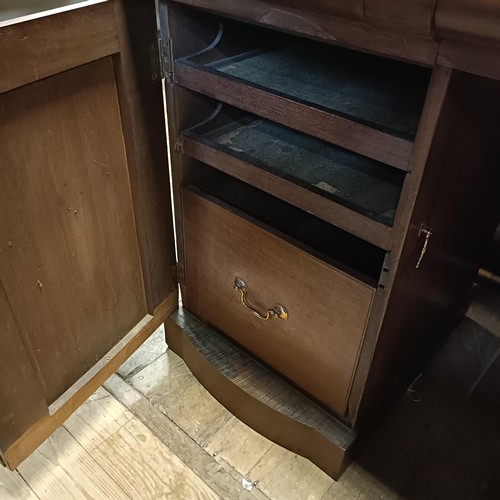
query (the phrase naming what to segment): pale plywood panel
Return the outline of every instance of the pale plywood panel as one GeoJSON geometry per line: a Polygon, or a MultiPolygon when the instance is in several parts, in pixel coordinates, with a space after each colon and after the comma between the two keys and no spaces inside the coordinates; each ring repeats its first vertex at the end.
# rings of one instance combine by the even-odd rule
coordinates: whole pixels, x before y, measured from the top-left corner
{"type": "Polygon", "coordinates": [[[230,421],[225,424],[222,428],[209,439],[205,448],[207,452],[216,457],[216,460],[220,458],[227,462],[235,469],[243,475],[246,476],[249,472],[266,453],[271,447],[273,443],[253,430],[234,416],[230,421]]]}
{"type": "Polygon", "coordinates": [[[138,420],[133,419],[91,452],[93,457],[120,483],[125,491],[134,499],[168,498],[177,499],[216,499],[221,498],[193,472],[138,420]]]}
{"type": "Polygon", "coordinates": [[[115,499],[129,499],[126,494],[69,433],[66,429],[60,428],[18,467],[18,471],[40,499],[55,500],[82,499],[86,500],[115,499]]]}
{"type": "Polygon", "coordinates": [[[182,429],[155,407],[140,393],[115,374],[105,384],[105,388],[122,404],[126,406],[129,410],[181,460],[219,495],[226,500],[249,500],[253,499],[264,500],[268,498],[255,488],[251,491],[244,490],[242,486],[242,476],[226,462],[220,463],[207,453],[190,438],[182,429]]]}
{"type": "Polygon", "coordinates": [[[133,418],[133,415],[128,411],[112,396],[104,388],[100,388],[65,422],[64,426],[81,445],[89,452],[117,431],[133,418]]]}
{"type": "Polygon", "coordinates": [[[19,474],[17,471],[11,471],[1,466],[0,467],[0,498],[3,500],[35,500],[38,498],[35,494],[19,474]]]}
{"type": "Polygon", "coordinates": [[[167,345],[165,339],[165,334],[164,325],[162,324],[146,342],[117,370],[118,374],[125,379],[133,376],[155,360],[167,351],[167,345]]]}
{"type": "Polygon", "coordinates": [[[334,481],[322,471],[308,460],[274,444],[250,472],[249,475],[252,481],[257,481],[258,488],[270,498],[274,500],[320,500],[332,485],[334,481]]]}
{"type": "Polygon", "coordinates": [[[130,379],[130,383],[140,392],[144,395],[163,413],[175,422],[192,438],[200,445],[205,446],[209,438],[233,416],[206,391],[191,373],[182,360],[174,352],[169,351],[159,358],[130,379]]]}

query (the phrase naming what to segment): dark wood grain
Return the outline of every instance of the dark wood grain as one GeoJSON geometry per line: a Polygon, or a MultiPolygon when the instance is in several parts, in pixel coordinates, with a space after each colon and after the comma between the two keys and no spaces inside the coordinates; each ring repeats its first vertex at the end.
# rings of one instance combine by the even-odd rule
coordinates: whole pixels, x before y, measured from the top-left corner
{"type": "MultiPolygon", "coordinates": [[[[500,4],[495,1],[457,0],[440,0],[437,2],[434,22],[436,34],[440,37],[447,40],[469,42],[478,42],[488,44],[496,44],[500,50],[500,32],[498,28],[500,21],[500,4]]],[[[480,57],[480,51],[477,56],[480,57]]]]}
{"type": "MultiPolygon", "coordinates": [[[[465,318],[442,347],[422,368],[422,374],[407,393],[402,395],[374,431],[372,436],[363,443],[356,461],[365,470],[405,498],[410,491],[407,487],[411,480],[414,488],[421,488],[412,479],[416,474],[421,485],[427,485],[427,479],[432,477],[434,471],[428,469],[428,474],[422,474],[419,470],[428,457],[433,456],[436,446],[453,423],[463,412],[463,405],[480,379],[488,369],[500,349],[500,340],[471,320],[465,318]]],[[[446,455],[446,462],[453,462],[457,451],[456,446],[449,446],[441,451],[446,455]]],[[[462,478],[453,477],[457,484],[468,483],[469,475],[464,473],[462,478]]],[[[462,437],[475,435],[476,423],[462,437]]],[[[460,438],[456,440],[461,448],[464,439],[460,438]]],[[[445,495],[441,498],[460,498],[452,495],[445,495]]],[[[475,463],[485,464],[479,456],[475,463]]],[[[443,484],[447,483],[452,477],[443,478],[443,484]]],[[[420,498],[428,498],[425,494],[420,498]]]]}
{"type": "Polygon", "coordinates": [[[477,43],[466,43],[444,40],[440,44],[437,60],[438,64],[463,71],[498,80],[500,80],[500,61],[499,57],[500,51],[500,47],[488,44],[477,43]]]}
{"type": "Polygon", "coordinates": [[[2,28],[0,36],[0,94],[18,87],[115,53],[119,51],[119,42],[112,1],[89,7],[25,22],[2,28]]]}
{"type": "Polygon", "coordinates": [[[186,311],[178,310],[166,323],[167,341],[173,350],[182,357],[195,376],[216,398],[239,418],[256,430],[279,444],[308,458],[334,478],[338,478],[349,462],[349,456],[357,434],[317,406],[298,391],[236,347],[226,339],[201,323],[186,311]]]}
{"type": "Polygon", "coordinates": [[[316,2],[312,8],[305,9],[302,4],[289,5],[293,2],[266,2],[262,0],[243,1],[213,0],[175,0],[179,3],[200,8],[252,23],[267,26],[323,41],[366,51],[387,55],[391,57],[433,65],[438,44],[428,36],[430,20],[426,12],[429,2],[419,1],[414,7],[413,3],[405,9],[396,7],[388,3],[380,9],[376,7],[376,0],[368,4],[372,20],[355,18],[345,12],[352,9],[353,2],[316,2]],[[415,33],[428,33],[421,35],[415,33]]]}
{"type": "Polygon", "coordinates": [[[391,294],[391,290],[395,279],[406,235],[415,205],[433,141],[447,92],[452,71],[448,68],[437,66],[433,72],[410,163],[411,169],[411,175],[406,176],[395,220],[393,231],[393,246],[391,250],[389,266],[385,288],[378,288],[368,326],[354,382],[349,405],[351,422],[356,422],[361,398],[366,383],[366,379],[372,362],[373,352],[377,344],[382,323],[391,294]]]}
{"type": "Polygon", "coordinates": [[[347,119],[259,88],[253,87],[183,63],[175,63],[175,77],[178,84],[216,99],[303,132],[333,143],[337,145],[403,170],[407,170],[413,143],[347,119]]]}
{"type": "Polygon", "coordinates": [[[498,142],[495,138],[498,133],[498,82],[454,71],[449,85],[412,216],[391,295],[365,388],[365,403],[376,404],[372,398],[380,398],[390,385],[390,379],[397,373],[396,380],[401,380],[420,350],[444,334],[455,316],[459,318],[478,270],[482,252],[491,238],[498,220],[499,204],[495,191],[499,173],[497,168],[498,142]],[[415,267],[423,245],[423,237],[418,235],[422,223],[430,226],[433,232],[427,253],[419,270],[415,267]],[[392,375],[385,369],[391,362],[392,375]]]}
{"type": "Polygon", "coordinates": [[[500,446],[500,404],[498,398],[500,374],[500,349],[488,370],[480,379],[465,403],[441,438],[403,491],[404,498],[413,500],[425,498],[431,500],[446,498],[453,498],[459,500],[495,500],[498,496],[498,479],[500,472],[500,464],[498,457],[500,446]]]}
{"type": "Polygon", "coordinates": [[[48,405],[53,402],[87,371],[145,315],[146,308],[128,174],[112,60],[108,57],[2,95],[0,99],[0,149],[3,153],[0,168],[0,232],[2,240],[0,247],[0,276],[20,329],[36,359],[36,369],[48,405]]]}
{"type": "Polygon", "coordinates": [[[42,418],[48,413],[47,405],[44,398],[42,387],[37,379],[31,363],[32,357],[27,350],[15,318],[0,279],[0,315],[1,321],[0,344],[0,448],[4,453],[15,439],[29,428],[34,420],[42,418]]]}
{"type": "Polygon", "coordinates": [[[186,189],[183,193],[186,285],[185,306],[203,321],[214,325],[287,377],[341,416],[344,412],[355,366],[374,292],[372,288],[331,267],[212,202],[186,189]],[[239,294],[232,288],[236,277],[242,278],[249,285],[249,299],[259,310],[265,310],[278,302],[287,308],[290,317],[285,321],[274,319],[267,321],[260,320],[241,304],[239,294]],[[303,361],[315,359],[312,364],[303,361]]]}
{"type": "Polygon", "coordinates": [[[258,168],[244,161],[186,137],[183,140],[183,152],[188,155],[198,160],[248,183],[310,213],[386,250],[392,247],[391,237],[392,233],[391,228],[371,219],[305,188],[300,186],[293,182],[258,168]]]}
{"type": "Polygon", "coordinates": [[[121,51],[114,60],[123,129],[140,251],[143,276],[149,313],[178,287],[175,272],[175,255],[170,197],[170,185],[162,87],[162,81],[158,78],[153,83],[151,60],[155,53],[154,48],[157,41],[156,23],[154,2],[115,1],[121,51]]]}

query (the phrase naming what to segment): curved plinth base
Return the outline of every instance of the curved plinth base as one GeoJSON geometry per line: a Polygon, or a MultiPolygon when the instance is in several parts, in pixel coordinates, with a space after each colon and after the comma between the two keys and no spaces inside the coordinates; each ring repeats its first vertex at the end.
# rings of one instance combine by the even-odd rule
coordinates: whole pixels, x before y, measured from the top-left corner
{"type": "Polygon", "coordinates": [[[173,313],[165,324],[168,345],[176,353],[181,356],[194,375],[215,398],[243,422],[264,436],[284,447],[309,459],[333,478],[338,479],[349,463],[349,456],[356,436],[356,432],[340,422],[270,370],[262,365],[221,335],[202,323],[185,310],[180,309],[173,313]]]}

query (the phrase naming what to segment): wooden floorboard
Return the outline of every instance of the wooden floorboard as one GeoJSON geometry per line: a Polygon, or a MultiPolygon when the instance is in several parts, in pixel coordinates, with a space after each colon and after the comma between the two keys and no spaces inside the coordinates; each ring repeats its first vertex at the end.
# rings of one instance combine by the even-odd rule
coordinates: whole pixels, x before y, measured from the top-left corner
{"type": "Polygon", "coordinates": [[[0,498],[3,500],[34,500],[39,499],[25,481],[17,471],[12,472],[5,468],[0,466],[0,498]]]}
{"type": "Polygon", "coordinates": [[[115,481],[111,473],[100,466],[69,433],[66,429],[60,428],[18,467],[18,471],[26,482],[40,499],[55,500],[80,499],[84,500],[93,499],[111,499],[121,500],[130,498],[126,493],[115,481]]]}
{"type": "Polygon", "coordinates": [[[242,488],[242,481],[243,477],[234,470],[227,469],[223,466],[210,454],[205,451],[186,433],[163,413],[151,404],[149,400],[115,374],[106,382],[105,387],[110,393],[133,413],[135,417],[143,422],[149,429],[153,433],[166,444],[177,457],[200,477],[222,498],[229,500],[235,499],[250,500],[254,499],[263,500],[267,498],[254,489],[250,492],[242,488]]]}

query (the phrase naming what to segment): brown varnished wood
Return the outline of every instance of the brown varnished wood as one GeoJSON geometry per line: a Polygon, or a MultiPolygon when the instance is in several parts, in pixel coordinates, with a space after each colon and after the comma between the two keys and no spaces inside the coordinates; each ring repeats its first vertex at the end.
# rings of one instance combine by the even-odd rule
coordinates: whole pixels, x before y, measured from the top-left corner
{"type": "Polygon", "coordinates": [[[119,51],[118,33],[114,15],[113,2],[107,2],[92,6],[2,28],[0,51],[0,94],[18,87],[115,53],[119,51]]]}
{"type": "Polygon", "coordinates": [[[381,1],[382,8],[375,8],[377,0],[371,1],[370,8],[372,22],[368,19],[361,19],[344,14],[352,8],[352,2],[316,2],[314,7],[310,9],[303,6],[289,5],[295,2],[266,2],[262,0],[243,1],[211,0],[175,0],[179,3],[201,8],[251,23],[267,26],[323,41],[429,65],[433,64],[438,44],[427,36],[414,33],[428,33],[428,19],[425,8],[430,2],[423,0],[417,2],[415,6],[409,5],[413,15],[404,15],[407,10],[402,8],[394,10],[389,3],[381,1]],[[344,5],[343,9],[339,9],[338,5],[344,5]]]}
{"type": "MultiPolygon", "coordinates": [[[[435,30],[438,37],[448,40],[467,42],[493,43],[500,47],[500,31],[498,28],[500,21],[500,4],[495,1],[457,0],[438,0],[436,5],[435,18],[435,30]]],[[[480,51],[476,52],[480,57],[480,51]]]]}
{"type": "Polygon", "coordinates": [[[347,231],[386,250],[392,247],[392,233],[391,228],[382,224],[324,197],[293,182],[258,168],[246,162],[188,137],[183,137],[182,148],[185,154],[271,194],[347,231]]]}
{"type": "Polygon", "coordinates": [[[171,316],[165,325],[168,342],[173,351],[180,355],[197,378],[216,398],[239,418],[264,435],[283,446],[308,458],[334,478],[338,478],[348,464],[356,436],[356,433],[317,406],[298,391],[236,347],[229,341],[206,326],[186,311],[180,310],[171,316]]]}
{"type": "Polygon", "coordinates": [[[148,310],[150,314],[177,286],[175,271],[175,255],[172,217],[170,199],[168,159],[163,101],[162,84],[159,77],[153,82],[151,60],[154,54],[157,33],[154,28],[156,23],[154,3],[127,1],[115,3],[116,15],[120,37],[120,54],[114,59],[121,114],[134,207],[148,310]]]}
{"type": "Polygon", "coordinates": [[[349,404],[350,421],[355,424],[357,419],[361,397],[371,365],[374,350],[377,344],[382,324],[400,260],[404,243],[421,184],[422,179],[439,121],[440,116],[447,93],[452,72],[449,68],[437,66],[433,72],[410,163],[411,174],[406,177],[402,192],[393,230],[393,246],[391,250],[387,282],[384,288],[378,288],[375,299],[357,369],[349,404]]]}
{"type": "Polygon", "coordinates": [[[95,370],[90,372],[90,377],[73,392],[69,397],[65,398],[53,413],[45,415],[37,420],[34,419],[30,409],[31,425],[23,434],[14,436],[17,438],[6,450],[2,450],[6,465],[13,470],[23,461],[79,408],[97,389],[101,385],[106,381],[135,350],[139,348],[150,335],[159,327],[178,306],[177,292],[172,292],[156,309],[153,315],[146,315],[132,328],[130,332],[126,332],[126,342],[117,343],[98,363],[95,370]]]}
{"type": "Polygon", "coordinates": [[[145,315],[146,309],[125,153],[112,60],[108,57],[0,96],[0,146],[3,161],[0,167],[1,232],[5,242],[0,248],[0,276],[20,329],[34,355],[37,374],[43,387],[47,403],[51,404],[133,327],[145,315]]]}
{"type": "Polygon", "coordinates": [[[214,325],[300,386],[338,414],[343,416],[356,362],[374,292],[372,288],[327,265],[241,217],[193,192],[183,190],[186,290],[185,303],[187,308],[203,321],[214,325]],[[279,303],[287,308],[290,317],[285,321],[274,319],[262,322],[241,304],[239,294],[233,288],[235,277],[245,280],[249,288],[249,299],[261,311],[279,303]],[[313,364],[298,361],[315,359],[313,364]]]}
{"type": "Polygon", "coordinates": [[[175,63],[175,77],[178,84],[195,91],[232,105],[324,140],[403,170],[407,170],[413,143],[367,126],[273,93],[205,71],[196,67],[180,63],[175,63]]]}
{"type": "Polygon", "coordinates": [[[406,238],[387,309],[364,390],[364,409],[375,408],[391,384],[389,378],[397,374],[396,380],[402,380],[423,347],[444,333],[455,317],[463,313],[463,302],[467,298],[478,269],[481,252],[491,237],[498,219],[499,206],[495,191],[498,180],[497,160],[498,156],[497,126],[498,105],[494,98],[500,90],[498,83],[463,73],[453,72],[431,149],[406,238]],[[423,237],[418,235],[422,223],[430,226],[433,231],[428,250],[419,269],[415,268],[423,243],[423,237]],[[391,376],[385,368],[390,361],[394,371],[391,376]]]}
{"type": "Polygon", "coordinates": [[[499,47],[489,44],[454,42],[456,41],[443,40],[440,44],[437,60],[438,64],[493,79],[500,80],[500,62],[499,55],[500,51],[499,47]]]}
{"type": "Polygon", "coordinates": [[[0,345],[0,450],[6,450],[13,441],[13,436],[23,433],[31,424],[33,420],[44,417],[47,413],[47,407],[43,394],[42,388],[37,379],[31,363],[32,356],[27,350],[0,279],[0,316],[1,320],[0,345]]]}

